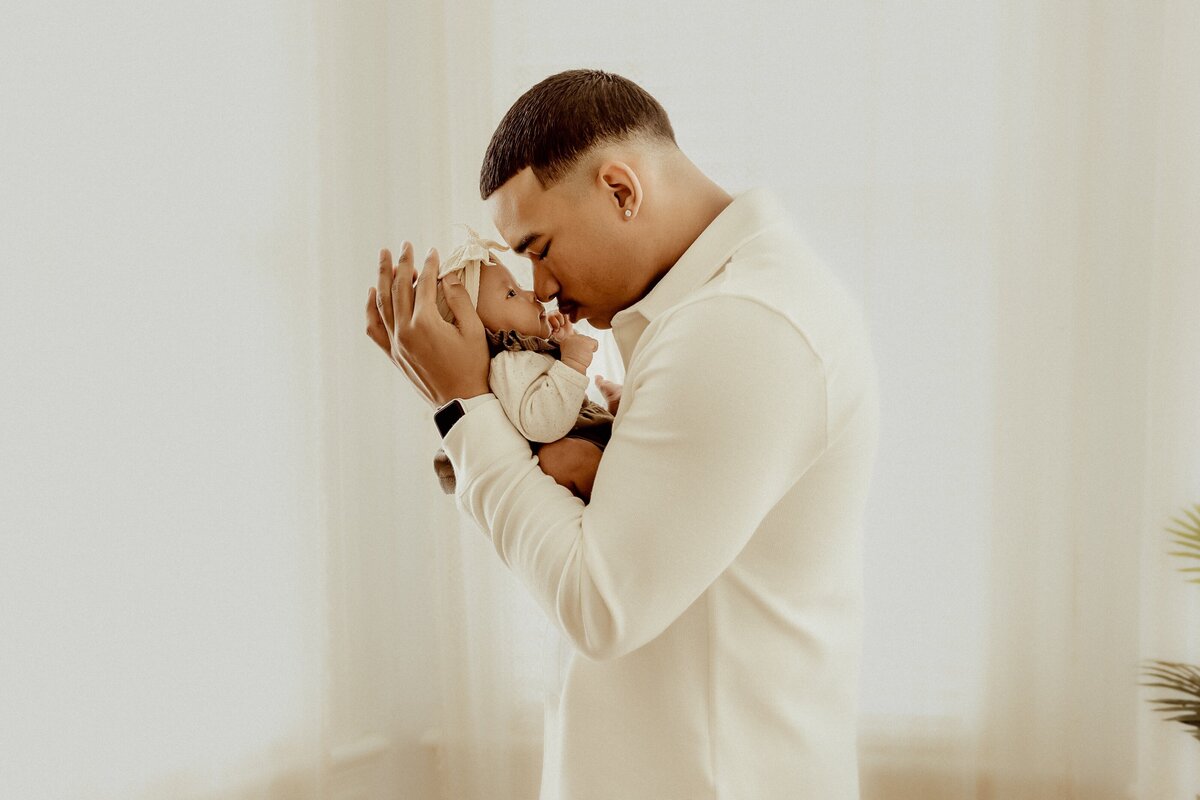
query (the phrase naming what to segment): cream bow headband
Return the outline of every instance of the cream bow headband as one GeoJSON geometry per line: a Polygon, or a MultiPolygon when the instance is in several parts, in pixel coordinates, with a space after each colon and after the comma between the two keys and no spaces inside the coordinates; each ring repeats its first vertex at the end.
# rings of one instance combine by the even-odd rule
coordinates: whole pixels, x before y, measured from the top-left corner
{"type": "MultiPolygon", "coordinates": [[[[507,246],[496,241],[482,239],[472,228],[462,223],[458,223],[468,231],[467,240],[450,254],[439,269],[438,281],[454,272],[461,271],[462,284],[467,291],[473,306],[477,306],[480,281],[480,271],[483,265],[489,263],[500,263],[498,259],[491,251],[496,250],[502,252],[509,250],[507,246]]],[[[438,307],[444,319],[452,321],[453,315],[445,301],[444,293],[438,292],[438,307]]]]}

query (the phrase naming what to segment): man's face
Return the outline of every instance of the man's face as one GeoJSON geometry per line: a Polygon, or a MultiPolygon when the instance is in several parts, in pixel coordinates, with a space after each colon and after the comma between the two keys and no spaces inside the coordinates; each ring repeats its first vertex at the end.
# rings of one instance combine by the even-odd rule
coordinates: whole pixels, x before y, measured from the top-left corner
{"type": "Polygon", "coordinates": [[[627,239],[617,227],[622,217],[604,190],[583,176],[570,177],[544,191],[530,168],[525,168],[502,186],[488,199],[495,227],[514,251],[531,259],[536,297],[545,303],[557,297],[559,310],[574,322],[585,318],[595,328],[610,328],[612,316],[641,297],[638,287],[630,286],[631,253],[626,252],[627,239]]]}

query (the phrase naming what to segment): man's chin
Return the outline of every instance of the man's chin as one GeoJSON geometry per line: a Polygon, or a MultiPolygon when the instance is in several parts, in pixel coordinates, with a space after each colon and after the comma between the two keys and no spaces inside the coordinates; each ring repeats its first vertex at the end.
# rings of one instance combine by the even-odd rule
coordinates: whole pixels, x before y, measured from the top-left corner
{"type": "Polygon", "coordinates": [[[606,330],[611,329],[611,317],[582,311],[576,308],[571,316],[572,322],[576,323],[584,320],[591,328],[599,330],[606,330]]]}
{"type": "Polygon", "coordinates": [[[579,306],[571,305],[564,309],[560,308],[561,313],[574,324],[588,319],[588,315],[586,311],[579,306]]]}

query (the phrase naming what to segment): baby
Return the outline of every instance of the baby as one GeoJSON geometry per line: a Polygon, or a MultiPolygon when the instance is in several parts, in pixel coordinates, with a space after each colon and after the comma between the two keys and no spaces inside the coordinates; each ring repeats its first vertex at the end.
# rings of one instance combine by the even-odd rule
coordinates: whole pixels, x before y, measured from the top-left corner
{"type": "MultiPolygon", "coordinates": [[[[490,240],[483,240],[468,226],[468,240],[448,256],[439,273],[437,304],[442,317],[452,323],[454,318],[442,291],[441,280],[456,271],[484,326],[491,356],[488,383],[513,425],[528,439],[543,471],[588,503],[598,463],[611,434],[613,413],[586,398],[587,372],[597,346],[596,339],[575,332],[569,320],[557,312],[547,313],[532,291],[522,289],[491,249],[504,251],[510,248],[490,240]]],[[[443,449],[438,451],[433,464],[444,492],[455,492],[454,471],[443,449]]]]}

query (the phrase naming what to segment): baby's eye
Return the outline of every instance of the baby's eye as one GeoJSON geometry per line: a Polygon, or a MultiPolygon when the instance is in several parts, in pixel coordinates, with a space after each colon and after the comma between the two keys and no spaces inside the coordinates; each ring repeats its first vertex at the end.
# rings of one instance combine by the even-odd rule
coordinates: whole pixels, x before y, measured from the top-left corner
{"type": "Polygon", "coordinates": [[[515,290],[510,288],[506,297],[510,298],[516,296],[516,292],[515,290]]]}

